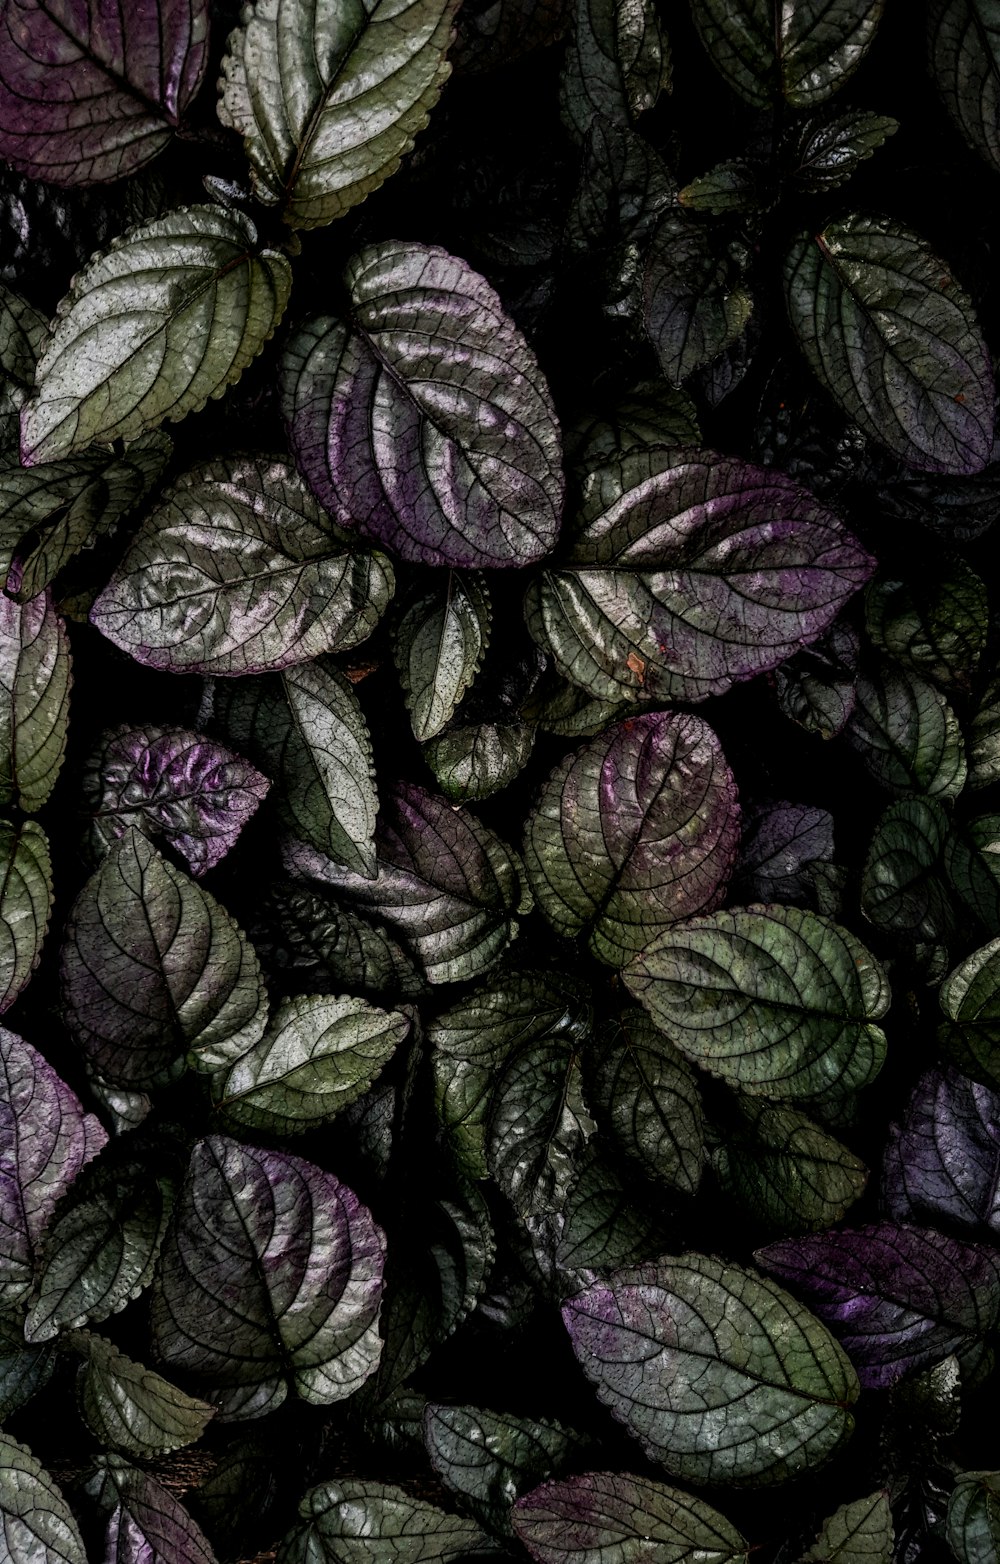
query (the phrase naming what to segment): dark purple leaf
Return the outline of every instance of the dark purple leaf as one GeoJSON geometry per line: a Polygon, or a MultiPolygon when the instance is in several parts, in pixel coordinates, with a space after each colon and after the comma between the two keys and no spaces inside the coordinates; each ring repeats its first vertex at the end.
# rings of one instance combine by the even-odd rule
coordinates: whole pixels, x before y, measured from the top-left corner
{"type": "Polygon", "coordinates": [[[810,902],[813,898],[813,882],[809,866],[816,861],[832,861],[834,854],[834,821],[828,811],[811,805],[777,802],[752,807],[744,812],[740,859],[736,870],[732,891],[733,899],[749,902],[810,902]]]}
{"type": "Polygon", "coordinates": [[[930,1365],[950,1353],[969,1348],[995,1327],[1000,1309],[1000,1261],[988,1250],[928,1229],[886,1222],[860,1228],[779,1241],[757,1252],[758,1262],[802,1295],[815,1314],[832,1328],[854,1363],[863,1387],[886,1388],[910,1371],[930,1365]]]}
{"type": "Polygon", "coordinates": [[[952,1068],[928,1072],[920,1078],[909,1101],[902,1124],[891,1124],[883,1174],[882,1197],[886,1211],[898,1221],[942,1221],[972,1229],[987,1227],[1000,1236],[1000,1096],[987,1086],[972,1081],[952,1068]]]}
{"type": "Polygon", "coordinates": [[[9,0],[0,10],[0,155],[30,177],[67,186],[114,180],[133,173],[165,148],[201,83],[208,57],[209,11],[207,0],[130,0],[122,6],[107,0],[9,0]]]}
{"type": "Polygon", "coordinates": [[[211,1546],[199,1527],[174,1495],[151,1475],[115,1460],[110,1464],[104,1491],[118,1501],[108,1523],[105,1543],[104,1564],[217,1564],[211,1546]]]}

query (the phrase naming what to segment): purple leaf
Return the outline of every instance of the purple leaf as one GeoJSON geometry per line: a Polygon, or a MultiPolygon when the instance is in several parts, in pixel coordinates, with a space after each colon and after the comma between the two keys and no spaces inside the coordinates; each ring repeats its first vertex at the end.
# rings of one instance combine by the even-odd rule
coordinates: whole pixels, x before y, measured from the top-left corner
{"type": "Polygon", "coordinates": [[[660,1564],[719,1564],[747,1558],[746,1542],[728,1520],[704,1501],[642,1476],[596,1471],[545,1483],[517,1500],[511,1515],[516,1534],[538,1564],[638,1564],[654,1558],[660,1564]]]}
{"type": "Polygon", "coordinates": [[[202,81],[208,54],[209,12],[207,0],[130,0],[124,5],[108,0],[10,0],[0,11],[0,156],[31,177],[62,185],[82,185],[118,179],[139,169],[164,149],[202,81]]]}
{"type": "Polygon", "coordinates": [[[910,1099],[902,1125],[891,1125],[883,1172],[882,1199],[887,1212],[898,1221],[946,1219],[951,1224],[973,1229],[987,1226],[1000,1236],[1000,1095],[986,1086],[972,1081],[952,1068],[930,1071],[920,1078],[910,1099]]]}
{"type": "Polygon", "coordinates": [[[733,900],[749,902],[800,902],[813,900],[813,880],[808,867],[814,861],[832,861],[834,854],[833,818],[826,810],[805,804],[779,802],[750,807],[744,815],[741,855],[732,890],[733,900]]]}
{"type": "Polygon", "coordinates": [[[216,1564],[215,1554],[203,1532],[173,1494],[147,1473],[112,1460],[105,1486],[118,1502],[108,1522],[105,1544],[104,1564],[216,1564]]]}
{"type": "Polygon", "coordinates": [[[83,1167],[107,1141],[107,1135],[94,1115],[86,1114],[75,1094],[31,1045],[0,1027],[0,1307],[7,1308],[21,1300],[30,1289],[39,1242],[57,1204],[83,1167]]]}
{"type": "Polygon", "coordinates": [[[924,1367],[971,1346],[995,1327],[1000,1309],[1000,1262],[986,1248],[956,1240],[933,1230],[886,1222],[860,1228],[779,1241],[757,1252],[758,1263],[796,1289],[816,1315],[833,1329],[856,1367],[862,1386],[885,1389],[910,1371],[924,1367]]]}
{"type": "Polygon", "coordinates": [[[161,836],[185,858],[196,876],[214,867],[229,850],[265,796],[271,783],[243,758],[216,741],[186,729],[149,726],[134,729],[123,726],[106,733],[84,776],[84,793],[92,807],[91,839],[101,851],[132,827],[153,836],[161,836]]]}

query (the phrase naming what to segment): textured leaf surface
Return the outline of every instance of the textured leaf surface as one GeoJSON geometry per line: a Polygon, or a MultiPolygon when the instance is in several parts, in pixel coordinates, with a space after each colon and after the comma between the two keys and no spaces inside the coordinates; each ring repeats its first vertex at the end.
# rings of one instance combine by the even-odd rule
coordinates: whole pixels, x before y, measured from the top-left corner
{"type": "Polygon", "coordinates": [[[668,41],[652,2],[645,0],[624,9],[610,0],[577,0],[561,81],[560,97],[563,121],[576,139],[585,140],[598,119],[626,125],[654,106],[662,86],[669,86],[670,56],[668,41]]]}
{"type": "Polygon", "coordinates": [[[55,1364],[52,1348],[48,1346],[35,1347],[25,1344],[21,1321],[17,1314],[2,1314],[0,1318],[0,1418],[5,1422],[47,1384],[53,1372],[55,1364]]]}
{"type": "Polygon", "coordinates": [[[151,1459],[197,1441],[215,1412],[208,1404],[191,1397],[154,1372],[133,1361],[97,1335],[78,1339],[86,1355],[78,1374],[77,1392],[82,1415],[101,1445],[137,1459],[151,1459]]]}
{"type": "Polygon", "coordinates": [[[486,722],[445,732],[427,743],[425,756],[444,795],[455,803],[477,802],[509,786],[526,766],[531,755],[535,737],[534,725],[523,723],[504,724],[486,722]]]}
{"type": "Polygon", "coordinates": [[[878,784],[897,794],[921,793],[936,798],[955,798],[965,784],[967,766],[962,736],[954,711],[936,687],[918,675],[886,664],[857,682],[857,701],[844,734],[878,784]]]}
{"type": "Polygon", "coordinates": [[[560,1216],[561,1230],[554,1254],[557,1268],[570,1272],[615,1270],[623,1266],[638,1264],[663,1253],[669,1246],[667,1223],[660,1220],[655,1200],[638,1204],[633,1187],[620,1176],[617,1167],[602,1157],[592,1138],[577,1162],[577,1171],[568,1189],[560,1216]]]}
{"type": "Polygon", "coordinates": [[[856,703],[857,666],[860,653],[860,641],[857,631],[842,619],[807,650],[792,657],[775,671],[775,688],[779,706],[785,715],[809,731],[829,739],[842,731],[849,719],[856,703]]]}
{"type": "Polygon", "coordinates": [[[911,798],[894,803],[879,817],[863,868],[861,897],[864,914],[878,928],[932,942],[946,937],[952,929],[953,915],[943,878],[942,852],[948,837],[949,822],[943,806],[933,799],[911,798]]]}
{"type": "Polygon", "coordinates": [[[451,68],[445,60],[458,0],[353,0],[333,18],[317,0],[296,0],[292,6],[275,0],[257,0],[230,38],[221,81],[220,120],[243,136],[257,198],[267,205],[281,205],[283,219],[295,228],[315,228],[339,218],[383,183],[412,148],[414,136],[424,128],[451,68]]]}
{"type": "Polygon", "coordinates": [[[989,611],[986,588],[982,579],[957,555],[938,561],[932,579],[912,582],[886,578],[870,585],[866,597],[866,618],[869,634],[877,645],[894,660],[941,685],[967,688],[986,645],[989,611]]]}
{"type": "Polygon", "coordinates": [[[671,211],[663,217],[648,249],[643,280],[643,320],[663,372],[672,385],[679,386],[694,372],[711,362],[741,335],[752,312],[752,299],[732,275],[732,268],[714,252],[704,229],[681,212],[671,211]]]}
{"type": "Polygon", "coordinates": [[[109,1521],[105,1541],[106,1564],[216,1564],[215,1556],[204,1534],[174,1495],[149,1473],[113,1462],[110,1468],[110,1480],[107,1485],[117,1502],[109,1521]]]}
{"type": "Polygon", "coordinates": [[[810,869],[814,863],[832,861],[834,857],[834,818],[829,812],[811,805],[775,801],[771,804],[755,806],[744,814],[740,856],[734,878],[733,895],[737,900],[788,903],[811,899],[814,884],[810,869]]]}
{"type": "Polygon", "coordinates": [[[862,110],[852,110],[833,119],[814,120],[804,127],[798,143],[795,182],[808,192],[823,193],[838,186],[852,176],[862,162],[870,158],[900,126],[895,119],[862,110]]]}
{"type": "Polygon", "coordinates": [[[1000,21],[993,0],[931,0],[928,10],[928,48],[931,67],[945,105],[969,144],[1000,172],[1000,21]]]}
{"type": "Polygon", "coordinates": [[[694,1074],[687,1061],[641,1010],[633,1009],[602,1029],[592,1051],[592,1076],[587,1089],[596,1115],[606,1124],[623,1153],[650,1178],[693,1195],[698,1188],[705,1159],[701,1100],[694,1074]]]}
{"type": "Polygon", "coordinates": [[[71,667],[70,650],[64,622],[56,612],[48,590],[22,606],[0,594],[0,802],[34,812],[47,801],[61,769],[67,738],[71,667]]]}
{"type": "Polygon", "coordinates": [[[882,1195],[884,1207],[896,1221],[923,1221],[973,1230],[987,1228],[1000,1233],[1000,1095],[950,1068],[927,1072],[916,1083],[901,1124],[890,1125],[883,1172],[882,1195]]]}
{"type": "Polygon", "coordinates": [[[791,1233],[815,1230],[838,1222],[864,1191],[868,1171],[860,1159],[801,1112],[788,1106],[745,1099],[741,1106],[743,1122],[729,1132],[715,1154],[714,1168],[724,1191],[771,1231],[791,1233]]]}
{"type": "Polygon", "coordinates": [[[379,926],[294,881],[282,881],[273,886],[251,931],[254,945],[266,967],[300,988],[334,993],[357,992],[369,998],[411,998],[423,992],[426,985],[399,943],[379,926]]]}
{"type": "Polygon", "coordinates": [[[992,452],[994,387],[988,353],[970,301],[946,266],[917,234],[890,219],[851,215],[795,242],[785,264],[786,296],[792,323],[810,366],[843,409],[869,436],[913,467],[930,472],[969,474],[985,468],[992,452]]]}
{"type": "Polygon", "coordinates": [[[759,1262],[803,1296],[815,1314],[830,1326],[850,1356],[863,1387],[886,1388],[911,1370],[922,1368],[968,1346],[994,1328],[1000,1308],[1000,1269],[989,1251],[928,1229],[883,1222],[861,1228],[779,1241],[757,1252],[759,1262]]]}
{"type": "Polygon", "coordinates": [[[19,411],[34,384],[35,366],[43,348],[48,326],[47,318],[19,294],[0,284],[0,456],[6,459],[8,453],[16,461],[19,442],[19,411]]]}
{"type": "Polygon", "coordinates": [[[51,859],[46,835],[34,821],[23,821],[18,827],[0,819],[0,1013],[10,1008],[28,983],[38,963],[48,927],[52,901],[51,859]]]}
{"type": "Polygon", "coordinates": [[[489,639],[492,617],[490,597],[485,583],[475,575],[450,572],[442,581],[430,585],[409,604],[396,629],[395,660],[415,735],[422,743],[432,738],[447,724],[479,669],[489,639]]]}
{"type": "Polygon", "coordinates": [[[304,1522],[287,1536],[278,1553],[278,1564],[377,1564],[447,1564],[468,1554],[491,1550],[487,1540],[475,1522],[447,1513],[424,1499],[414,1498],[393,1485],[349,1479],[325,1483],[307,1493],[298,1507],[304,1522]]]}
{"type": "Polygon", "coordinates": [[[161,1257],[152,1306],[154,1342],[165,1363],[225,1392],[247,1388],[274,1406],[292,1388],[306,1401],[323,1405],[351,1395],[375,1369],[381,1348],[376,1326],[382,1290],[383,1248],[381,1233],[355,1195],[330,1174],[288,1153],[252,1149],[222,1137],[211,1137],[195,1146],[175,1222],[161,1257]]]}
{"type": "Polygon", "coordinates": [[[861,1499],[842,1505],[824,1521],[816,1540],[800,1560],[798,1564],[889,1564],[892,1554],[894,1531],[888,1493],[880,1490],[861,1499]]]}
{"type": "Polygon", "coordinates": [[[590,1286],[564,1305],[563,1313],[576,1354],[602,1401],[642,1444],[648,1455],[687,1480],[700,1483],[777,1483],[826,1460],[853,1429],[850,1406],[858,1396],[858,1382],[847,1358],[823,1325],[772,1282],[742,1268],[690,1253],[675,1260],[618,1272],[608,1281],[590,1286]]]}
{"type": "Polygon", "coordinates": [[[737,851],[739,820],[735,783],[713,731],[697,716],[655,712],[620,724],[566,758],[548,779],[526,829],[525,864],[535,898],[560,935],[586,937],[594,954],[611,965],[621,965],[670,924],[718,903],[737,851]]]}
{"type": "Polygon", "coordinates": [[[205,873],[225,856],[266,795],[270,783],[241,756],[202,734],[183,729],[149,725],[136,728],[122,726],[105,734],[83,777],[84,795],[91,809],[91,840],[100,852],[108,848],[130,828],[164,840],[186,859],[194,875],[205,873]]]}
{"type": "Polygon", "coordinates": [[[97,1153],[108,1137],[95,1116],[85,1113],[76,1095],[66,1086],[39,1052],[16,1035],[0,1027],[0,1277],[0,1302],[6,1310],[20,1302],[28,1293],[42,1238],[58,1203],[87,1161],[97,1153]]]}
{"type": "Polygon", "coordinates": [[[968,786],[973,789],[983,788],[1000,779],[1000,679],[993,679],[982,693],[969,722],[967,737],[967,747],[969,772],[968,786]]]}
{"type": "Polygon", "coordinates": [[[717,1511],[702,1500],[649,1478],[610,1472],[589,1472],[544,1484],[517,1501],[511,1514],[516,1535],[539,1564],[564,1564],[569,1559],[581,1564],[636,1564],[653,1550],[662,1564],[724,1564],[746,1558],[746,1543],[737,1530],[717,1511]]]}
{"type": "Polygon", "coordinates": [[[873,41],[885,0],[803,0],[776,13],[766,0],[694,0],[694,16],[707,51],[727,82],[745,101],[758,108],[767,108],[780,93],[795,108],[811,107],[835,93],[861,61],[873,41]]]}
{"type": "Polygon", "coordinates": [[[939,1003],[946,1019],[941,1031],[941,1040],[945,1049],[965,1072],[1000,1090],[1000,937],[972,953],[949,974],[939,991],[939,1003]]]}
{"type": "Polygon", "coordinates": [[[960,1473],[948,1502],[946,1522],[946,1537],[955,1557],[964,1564],[993,1564],[1000,1555],[1000,1472],[981,1472],[960,1473]]]}
{"type": "Polygon", "coordinates": [[[991,934],[1000,933],[1000,815],[990,814],[960,823],[955,823],[944,844],[943,859],[945,871],[951,884],[971,911],[991,934]]]}
{"type": "Polygon", "coordinates": [[[0,1433],[0,1523],[5,1555],[13,1564],[86,1564],[86,1554],[76,1521],[54,1481],[26,1447],[4,1433],[0,1433]]]}
{"type": "Polygon", "coordinates": [[[385,557],[360,546],[325,515],[293,470],[284,463],[247,457],[211,462],[184,475],[141,529],[92,611],[91,621],[113,642],[146,666],[172,671],[243,675],[305,662],[326,651],[351,648],[370,635],[393,593],[394,575],[385,557]]]}
{"type": "Polygon", "coordinates": [[[188,1051],[198,1068],[216,1069],[242,1054],[263,1034],[268,1008],[256,956],[243,934],[216,900],[164,859],[143,835],[130,829],[109,851],[96,873],[87,881],[71,913],[62,952],[62,977],[66,1022],[79,1046],[104,1078],[126,1086],[145,1086],[179,1067],[188,1051]]]}
{"type": "Polygon", "coordinates": [[[429,1403],[423,1417],[424,1442],[433,1469],[445,1487],[463,1503],[487,1530],[500,1537],[514,1537],[510,1515],[512,1501],[526,1488],[559,1470],[574,1453],[579,1440],[559,1423],[521,1418],[471,1406],[451,1406],[429,1403]]]}
{"type": "Polygon", "coordinates": [[[484,277],[438,247],[388,242],[362,250],[349,264],[345,279],[352,306],[349,322],[323,317],[303,325],[286,347],[282,381],[284,408],[296,461],[322,504],[346,526],[356,525],[409,561],[460,567],[522,566],[547,553],[556,541],[563,500],[560,439],[546,382],[529,347],[484,277]]]}
{"type": "Polygon", "coordinates": [[[363,913],[373,916],[399,937],[405,948],[418,960],[431,984],[473,978],[496,958],[517,934],[516,912],[521,908],[523,894],[517,861],[499,837],[468,814],[456,812],[442,800],[411,784],[399,784],[386,802],[376,833],[377,873],[373,881],[355,874],[298,842],[286,845],[285,866],[294,876],[315,879],[336,890],[363,913]]]}
{"type": "Polygon", "coordinates": [[[238,380],[274,331],[286,305],[292,275],[285,257],[272,250],[257,251],[255,230],[247,218],[215,206],[185,208],[131,230],[76,274],[37,367],[37,391],[21,412],[21,453],[26,465],[70,455],[96,442],[132,438],[168,419],[178,421],[238,380]],[[199,353],[191,355],[191,341],[199,342],[199,353]]]}
{"type": "Polygon", "coordinates": [[[889,1006],[889,988],[880,966],[854,935],[824,917],[796,908],[774,906],[714,913],[666,932],[626,970],[625,981],[673,1043],[694,1063],[756,1095],[780,1098],[813,1097],[859,1089],[877,1075],[885,1056],[885,1038],[877,1023],[889,1006]]]}
{"type": "Polygon", "coordinates": [[[595,1127],[584,1098],[579,1054],[569,1033],[559,1030],[514,1054],[494,1086],[486,1135],[486,1158],[491,1175],[522,1216],[543,1216],[562,1207],[582,1149],[595,1127]]]}
{"type": "Polygon", "coordinates": [[[709,452],[686,453],[655,446],[608,463],[591,474],[564,565],[545,571],[529,589],[525,608],[530,631],[564,675],[604,701],[643,695],[658,700],[698,701],[772,667],[826,630],[847,598],[870,576],[873,562],[841,524],[806,491],[781,474],[709,452]]]}

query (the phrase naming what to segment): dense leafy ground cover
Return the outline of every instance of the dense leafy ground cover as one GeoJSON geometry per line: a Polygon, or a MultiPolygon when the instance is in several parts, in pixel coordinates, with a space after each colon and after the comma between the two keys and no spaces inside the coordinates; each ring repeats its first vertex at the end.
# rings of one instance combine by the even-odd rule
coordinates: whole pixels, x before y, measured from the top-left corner
{"type": "Polygon", "coordinates": [[[487,1555],[586,1564],[997,1559],[1000,1548],[996,1340],[1000,1291],[1000,709],[992,529],[1000,508],[992,360],[1000,344],[1000,11],[993,0],[588,0],[257,1],[242,15],[207,0],[0,0],[0,991],[0,1558],[19,1564],[206,1564],[275,1550],[282,1564],[426,1564],[487,1555]]]}

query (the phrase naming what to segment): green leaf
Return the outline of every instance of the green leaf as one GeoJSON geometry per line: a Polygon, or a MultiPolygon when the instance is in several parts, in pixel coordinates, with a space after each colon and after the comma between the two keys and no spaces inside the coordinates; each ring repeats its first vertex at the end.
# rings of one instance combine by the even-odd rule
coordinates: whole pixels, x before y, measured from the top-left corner
{"type": "Polygon", "coordinates": [[[935,562],[932,577],[914,580],[882,579],[868,586],[865,603],[867,631],[878,647],[897,662],[940,685],[967,689],[986,645],[989,612],[986,585],[960,556],[954,555],[935,562]]]}
{"type": "Polygon", "coordinates": [[[1000,934],[1000,815],[991,813],[960,824],[954,823],[945,844],[943,858],[945,871],[951,883],[969,908],[991,934],[1000,934]]]}
{"type": "Polygon", "coordinates": [[[46,835],[34,821],[23,821],[18,827],[0,819],[0,1013],[8,1010],[28,983],[38,963],[49,923],[53,897],[50,854],[46,835]]]}
{"type": "Polygon", "coordinates": [[[653,380],[640,382],[626,395],[598,414],[583,420],[566,437],[577,466],[584,472],[594,469],[609,459],[649,447],[670,446],[682,449],[701,445],[701,436],[695,404],[688,393],[667,385],[662,377],[653,380]]]}
{"type": "Polygon", "coordinates": [[[521,722],[503,723],[483,722],[472,726],[456,728],[437,737],[427,744],[424,755],[446,797],[457,803],[477,802],[504,789],[521,773],[530,758],[535,738],[535,725],[521,722]]]}
{"type": "Polygon", "coordinates": [[[0,459],[10,454],[16,462],[19,439],[19,410],[33,387],[37,360],[42,351],[48,327],[47,318],[16,293],[0,283],[0,459]]]}
{"type": "Polygon", "coordinates": [[[940,1007],[946,1019],[940,1030],[940,1044],[966,1074],[1000,1090],[1000,937],[968,955],[946,978],[938,993],[940,1007]]]}
{"type": "Polygon", "coordinates": [[[273,1014],[263,1038],[237,1060],[219,1082],[215,1095],[217,1106],[232,1122],[276,1135],[299,1133],[328,1120],[363,1094],[388,1062],[411,1026],[407,1016],[379,1009],[360,998],[308,995],[284,1001],[273,1014]]]}
{"type": "Polygon", "coordinates": [[[876,1077],[885,1057],[885,1037],[876,1023],[887,1011],[891,995],[882,969],[855,936],[827,919],[797,908],[773,906],[713,913],[668,930],[626,969],[624,980],[669,1038],[693,1063],[755,1095],[781,1099],[839,1095],[860,1089],[876,1077]]]}
{"type": "Polygon", "coordinates": [[[307,662],[327,651],[351,649],[372,633],[394,590],[393,569],[385,556],[364,546],[330,519],[289,464],[263,458],[241,457],[210,462],[183,475],[141,528],[91,612],[91,622],[116,645],[146,666],[171,671],[231,675],[258,673],[307,662]]]}
{"type": "Polygon", "coordinates": [[[283,881],[271,887],[250,933],[264,966],[294,983],[297,988],[336,993],[359,992],[370,999],[410,999],[424,992],[427,986],[400,945],[380,926],[293,881],[283,881]]]}
{"type": "Polygon", "coordinates": [[[50,593],[45,591],[23,606],[0,594],[0,806],[14,805],[33,813],[47,801],[61,769],[67,740],[71,663],[69,643],[64,622],[55,611],[50,593]]]}
{"type": "Polygon", "coordinates": [[[585,937],[594,956],[610,965],[622,965],[672,922],[717,903],[737,852],[739,818],[734,781],[713,730],[696,715],[656,713],[625,721],[567,757],[548,778],[526,828],[525,865],[536,901],[560,935],[585,937]]]}
{"type": "Polygon", "coordinates": [[[606,1271],[638,1263],[659,1255],[669,1248],[670,1241],[665,1225],[652,1209],[637,1202],[634,1189],[628,1187],[611,1164],[603,1160],[591,1139],[578,1161],[578,1170],[567,1192],[561,1215],[562,1227],[555,1253],[556,1266],[571,1273],[585,1270],[606,1271]]]}
{"type": "Polygon", "coordinates": [[[593,1044],[589,1097],[598,1120],[606,1123],[622,1152],[649,1178],[690,1195],[697,1191],[705,1160],[702,1106],[695,1075],[687,1061],[642,1011],[632,1008],[601,1030],[593,1044]]]}
{"type": "Polygon", "coordinates": [[[949,1500],[945,1528],[948,1543],[960,1564],[996,1564],[1000,1557],[1000,1472],[972,1471],[959,1474],[949,1500]]]}
{"type": "Polygon", "coordinates": [[[555,1421],[526,1419],[472,1406],[449,1406],[429,1402],[423,1417],[424,1442],[433,1470],[443,1484],[483,1526],[495,1536],[506,1539],[515,1535],[511,1522],[511,1504],[518,1494],[564,1467],[579,1448],[579,1437],[555,1421]]]}
{"type": "Polygon", "coordinates": [[[933,943],[947,940],[954,930],[955,918],[943,879],[943,854],[951,826],[943,806],[934,799],[912,798],[890,804],[877,823],[862,872],[861,903],[864,914],[877,928],[908,938],[933,943]]]}
{"type": "Polygon", "coordinates": [[[82,1415],[91,1432],[105,1449],[115,1450],[137,1459],[151,1459],[197,1441],[214,1414],[214,1407],[189,1396],[156,1373],[129,1359],[108,1341],[86,1332],[69,1339],[69,1346],[85,1355],[77,1378],[77,1394],[82,1415]]]}
{"type": "Polygon", "coordinates": [[[50,1346],[35,1346],[26,1344],[20,1316],[0,1312],[0,1422],[5,1422],[31,1400],[33,1396],[47,1384],[55,1366],[54,1352],[50,1346]]]}
{"type": "Polygon", "coordinates": [[[972,474],[986,467],[992,453],[994,386],[988,353],[972,304],[949,270],[918,234],[891,219],[850,215],[794,242],[785,264],[785,289],[791,321],[811,368],[845,412],[867,435],[913,467],[930,472],[972,474]]]}
{"type": "Polygon", "coordinates": [[[490,635],[492,611],[488,588],[479,573],[449,571],[423,588],[410,602],[395,628],[394,655],[414,734],[421,743],[431,739],[445,727],[480,668],[490,635]]]}
{"type": "Polygon", "coordinates": [[[671,66],[669,43],[652,0],[623,7],[612,0],[576,0],[573,25],[560,82],[560,101],[563,123],[577,140],[585,142],[597,118],[628,125],[654,106],[662,88],[669,89],[671,66]]]}
{"type": "Polygon", "coordinates": [[[853,110],[835,118],[809,121],[801,130],[796,153],[796,164],[792,176],[795,185],[809,193],[823,193],[837,187],[851,177],[863,161],[868,159],[899,129],[899,122],[892,118],[861,110],[853,110]]]}
{"type": "Polygon", "coordinates": [[[693,0],[694,17],[707,52],[729,85],[754,108],[767,108],[780,95],[795,108],[813,107],[835,93],[860,63],[873,41],[885,0],[799,0],[795,5],[776,9],[768,0],[693,0]]]}
{"type": "Polygon", "coordinates": [[[562,1311],[578,1359],[601,1400],[641,1443],[648,1456],[682,1478],[698,1484],[768,1485],[782,1482],[827,1460],[853,1430],[850,1409],[861,1388],[849,1360],[825,1327],[779,1286],[747,1269],[698,1254],[622,1271],[588,1287],[567,1302],[562,1311]]]}
{"type": "Polygon", "coordinates": [[[752,313],[753,300],[740,284],[730,259],[715,252],[707,231],[681,211],[671,211],[663,217],[647,250],[643,289],[643,315],[645,327],[657,355],[662,372],[673,386],[680,386],[693,373],[717,357],[742,334],[752,313]]]}
{"type": "Polygon", "coordinates": [[[243,14],[243,25],[231,35],[222,67],[220,120],[243,136],[256,198],[266,205],[280,205],[282,218],[294,228],[315,228],[343,216],[394,173],[427,121],[451,69],[445,59],[458,0],[406,0],[402,6],[383,0],[351,0],[333,14],[316,0],[259,0],[243,14]]]}
{"type": "Polygon", "coordinates": [[[842,1505],[825,1520],[815,1542],[801,1558],[798,1564],[890,1564],[893,1549],[894,1531],[888,1493],[880,1490],[861,1499],[842,1505]]]}
{"type": "Polygon", "coordinates": [[[680,204],[688,210],[705,211],[717,215],[733,212],[753,212],[763,203],[755,167],[745,160],[733,160],[720,163],[682,188],[677,196],[680,204]]]}
{"type": "Polygon", "coordinates": [[[475,1522],[447,1513],[425,1500],[414,1498],[393,1485],[345,1478],[309,1490],[298,1507],[304,1523],[291,1530],[279,1547],[276,1564],[440,1564],[449,1564],[471,1554],[492,1550],[492,1546],[475,1522]]]}
{"type": "Polygon", "coordinates": [[[727,1132],[712,1161],[723,1191],[766,1228],[782,1235],[822,1230],[841,1220],[850,1206],[862,1196],[869,1173],[861,1160],[796,1108],[746,1099],[740,1103],[742,1122],[727,1132]]]}
{"type": "Polygon", "coordinates": [[[701,1499],[644,1477],[608,1472],[590,1472],[545,1484],[516,1502],[512,1518],[516,1534],[538,1564],[639,1564],[653,1556],[659,1564],[745,1564],[748,1544],[726,1518],[701,1499]]]}
{"type": "Polygon", "coordinates": [[[965,784],[967,767],[962,736],[955,713],[939,690],[921,676],[887,664],[858,680],[856,704],[843,734],[878,784],[896,795],[921,794],[940,799],[956,798],[965,784]]]}
{"type": "Polygon", "coordinates": [[[969,723],[967,735],[968,771],[968,788],[978,790],[1000,780],[1000,678],[994,678],[981,694],[969,723]]]}
{"type": "Polygon", "coordinates": [[[80,270],[63,302],[37,367],[36,392],[21,413],[21,453],[25,466],[67,456],[94,443],[133,438],[167,419],[178,421],[236,382],[274,331],[285,309],[291,282],[289,262],[275,250],[257,251],[256,229],[243,214],[213,206],[193,206],[132,229],[80,270]]]}
{"type": "Polygon", "coordinates": [[[775,670],[774,679],[777,702],[784,715],[810,732],[828,739],[840,733],[847,724],[856,703],[857,665],[860,652],[860,641],[857,631],[843,620],[837,620],[829,631],[811,646],[788,660],[775,670]]]}
{"type": "Polygon", "coordinates": [[[928,7],[928,49],[931,68],[944,104],[969,144],[996,169],[1000,171],[1000,21],[994,0],[932,0],[928,7]]]}
{"type": "Polygon", "coordinates": [[[0,1433],[0,1534],[5,1557],[12,1564],[87,1564],[84,1546],[74,1517],[54,1481],[26,1447],[4,1433],[0,1433]]]}
{"type": "Polygon", "coordinates": [[[580,1055],[566,1031],[558,1031],[516,1051],[494,1085],[486,1132],[486,1156],[490,1173],[521,1216],[544,1215],[561,1208],[584,1146],[595,1128],[584,1101],[580,1055]]]}
{"type": "Polygon", "coordinates": [[[145,836],[132,829],[122,836],[84,886],[70,914],[61,958],[65,1023],[93,1066],[108,1080],[128,1086],[148,1086],[181,1067],[186,1054],[195,1068],[210,1071],[223,1068],[246,1052],[264,1033],[268,1007],[256,955],[238,926],[208,892],[162,857],[145,836]]]}

